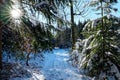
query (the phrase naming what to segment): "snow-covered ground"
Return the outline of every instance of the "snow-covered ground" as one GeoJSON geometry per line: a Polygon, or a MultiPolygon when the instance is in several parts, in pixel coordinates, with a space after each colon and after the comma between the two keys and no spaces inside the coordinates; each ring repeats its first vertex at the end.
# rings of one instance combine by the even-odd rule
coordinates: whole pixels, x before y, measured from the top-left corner
{"type": "Polygon", "coordinates": [[[44,55],[44,59],[42,63],[39,58],[39,57],[34,58],[36,59],[31,59],[29,62],[30,66],[27,66],[23,65],[24,68],[28,70],[27,71],[31,73],[31,76],[27,77],[11,77],[11,79],[9,80],[90,80],[87,76],[83,75],[78,69],[72,66],[70,62],[68,62],[69,58],[69,50],[67,49],[54,49],[53,51],[49,53],[50,52],[45,52],[44,55]]]}
{"type": "Polygon", "coordinates": [[[71,65],[68,61],[69,57],[69,55],[68,50],[62,49],[55,49],[54,48],[53,53],[49,54],[50,53],[45,54],[45,59],[43,67],[42,72],[46,80],[89,80],[87,77],[82,74],[80,74],[79,70],[71,65]]]}

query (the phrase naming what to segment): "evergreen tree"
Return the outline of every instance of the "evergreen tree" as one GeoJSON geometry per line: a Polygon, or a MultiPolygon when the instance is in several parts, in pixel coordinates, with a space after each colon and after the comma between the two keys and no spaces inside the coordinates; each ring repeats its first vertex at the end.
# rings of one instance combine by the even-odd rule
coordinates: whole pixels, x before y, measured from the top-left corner
{"type": "Polygon", "coordinates": [[[105,16],[103,15],[107,13],[108,15],[112,9],[116,11],[116,8],[112,8],[111,6],[111,2],[115,1],[116,3],[116,0],[104,1],[106,0],[99,0],[97,1],[93,1],[92,4],[93,6],[93,3],[96,3],[101,5],[97,7],[97,9],[101,9],[101,13],[102,17],[94,20],[93,21],[89,21],[85,26],[83,30],[83,34],[85,37],[85,38],[82,42],[82,44],[84,44],[83,48],[81,50],[82,58],[79,65],[80,65],[80,67],[84,68],[87,75],[94,77],[94,80],[119,80],[120,78],[120,50],[119,52],[120,48],[118,45],[120,36],[118,25],[120,27],[117,23],[116,25],[115,22],[119,23],[119,18],[112,16],[110,18],[105,15],[105,16]],[[117,39],[117,44],[116,42],[117,39]]]}
{"type": "Polygon", "coordinates": [[[56,47],[65,48],[71,47],[71,42],[70,37],[71,39],[70,34],[71,36],[71,32],[70,28],[66,28],[66,29],[61,31],[57,31],[55,38],[55,43],[56,41],[55,45],[56,43],[56,47]]]}
{"type": "MultiPolygon", "coordinates": [[[[3,23],[3,27],[5,23],[8,27],[10,27],[9,25],[11,25],[11,22],[13,24],[14,22],[13,23],[11,19],[10,11],[12,9],[12,5],[14,5],[14,4],[18,3],[18,6],[20,6],[20,7],[23,12],[24,15],[22,15],[21,20],[22,20],[22,22],[25,22],[23,24],[25,24],[25,26],[22,25],[20,25],[22,28],[19,28],[20,30],[17,29],[16,25],[12,25],[12,27],[11,27],[11,31],[17,30],[15,32],[18,31],[18,33],[19,35],[18,35],[20,38],[22,38],[19,45],[13,45],[15,43],[16,44],[16,41],[14,42],[12,41],[13,39],[11,38],[11,41],[10,44],[9,44],[9,40],[4,40],[7,41],[8,44],[6,44],[4,43],[4,45],[3,46],[5,46],[5,45],[8,46],[8,45],[13,45],[15,50],[16,50],[15,53],[17,50],[16,49],[15,46],[20,46],[21,45],[21,47],[23,46],[22,44],[25,44],[26,45],[26,43],[28,43],[30,45],[31,44],[32,47],[34,47],[34,49],[37,49],[35,51],[38,51],[39,48],[45,49],[49,47],[50,48],[51,45],[51,41],[50,41],[52,37],[51,30],[50,28],[53,28],[53,26],[51,25],[51,22],[54,22],[54,21],[59,21],[59,23],[63,23],[62,19],[57,16],[57,11],[56,8],[58,8],[58,6],[61,6],[68,3],[69,1],[68,0],[48,0],[48,1],[44,1],[44,0],[28,0],[27,2],[26,0],[18,0],[18,1],[14,1],[14,0],[8,0],[4,2],[4,4],[3,5],[0,5],[0,8],[2,8],[2,9],[0,9],[1,11],[0,11],[0,27],[1,27],[1,21],[3,23]],[[39,19],[37,18],[38,16],[36,17],[36,16],[31,16],[31,15],[36,15],[37,14],[37,12],[41,12],[43,15],[42,16],[45,16],[46,19],[49,22],[45,24],[38,21],[37,21],[36,20],[39,19]],[[36,19],[35,19],[35,22],[38,22],[39,24],[37,24],[37,26],[35,27],[34,23],[31,23],[31,21],[33,19],[33,17],[35,17],[36,19]],[[29,36],[30,42],[28,41],[28,42],[24,42],[24,37],[29,36]],[[14,28],[13,26],[15,26],[14,28]],[[33,27],[35,27],[34,29],[33,27]],[[30,36],[31,34],[32,36],[30,36]],[[31,25],[34,25],[34,26],[31,25]],[[29,18],[27,19],[27,18],[29,18]],[[25,27],[23,28],[23,27],[25,27]],[[46,27],[48,27],[46,28],[46,27]],[[24,32],[24,31],[26,31],[24,32]],[[46,44],[46,43],[48,43],[46,44]],[[22,30],[23,30],[23,31],[22,30]],[[22,31],[22,32],[21,31],[22,31]],[[19,33],[20,33],[20,34],[19,33]],[[21,37],[22,36],[22,37],[21,37]],[[32,43],[32,44],[31,43],[32,43]]],[[[1,51],[1,53],[0,53],[0,67],[2,66],[2,49],[6,50],[5,49],[8,49],[4,47],[4,48],[1,48],[1,47],[0,48],[1,48],[0,52],[1,51]]],[[[12,49],[9,49],[10,50],[10,52],[12,51],[13,47],[8,47],[12,49]]],[[[20,47],[19,50],[22,51],[20,47]]],[[[2,32],[2,29],[0,28],[1,31],[2,32]]],[[[29,49],[27,50],[27,48],[26,48],[27,51],[30,52],[28,51],[29,49]]],[[[39,15],[42,15],[39,13],[39,15]]],[[[2,38],[0,40],[2,40],[2,38]]],[[[3,39],[5,39],[4,37],[3,39]]],[[[0,43],[2,43],[2,41],[0,43]]],[[[0,46],[2,46],[1,44],[0,46]]],[[[4,29],[7,30],[7,29],[4,29]]],[[[31,52],[31,50],[30,51],[31,52]]],[[[13,32],[14,33],[14,32],[13,32]]],[[[1,35],[1,34],[0,34],[1,35]]],[[[3,34],[4,35],[4,34],[3,34]]],[[[8,36],[8,35],[7,35],[8,36]]],[[[28,37],[27,37],[28,38],[28,37]]],[[[29,54],[29,53],[28,53],[29,54]]],[[[28,56],[29,56],[29,55],[28,56]]],[[[28,61],[28,60],[27,61],[28,61]]]]}
{"type": "Polygon", "coordinates": [[[83,39],[82,30],[87,21],[81,22],[79,21],[77,25],[76,23],[75,30],[75,41],[77,41],[77,39],[80,39],[78,38],[83,39]]]}
{"type": "Polygon", "coordinates": [[[119,51],[120,47],[118,46],[117,46],[119,42],[120,35],[118,29],[112,29],[114,26],[114,28],[116,27],[115,23],[112,23],[116,21],[113,18],[109,20],[107,17],[104,17],[104,30],[101,29],[101,22],[102,18],[99,19],[97,24],[95,25],[97,26],[93,26],[94,21],[91,22],[87,28],[84,28],[83,34],[85,37],[85,39],[83,41],[84,45],[82,51],[81,49],[82,57],[82,61],[80,62],[80,66],[85,69],[86,69],[86,74],[92,77],[94,77],[95,75],[96,79],[102,80],[100,79],[107,79],[109,80],[110,76],[113,80],[119,80],[120,72],[120,67],[119,60],[120,62],[119,56],[120,58],[120,53],[119,51]]]}

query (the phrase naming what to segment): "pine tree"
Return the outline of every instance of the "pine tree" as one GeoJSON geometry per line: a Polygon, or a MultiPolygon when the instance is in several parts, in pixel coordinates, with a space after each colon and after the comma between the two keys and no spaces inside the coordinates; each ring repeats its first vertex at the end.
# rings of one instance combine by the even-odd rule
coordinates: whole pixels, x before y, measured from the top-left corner
{"type": "MultiPolygon", "coordinates": [[[[111,17],[110,18],[105,15],[104,17],[105,12],[106,14],[110,13],[111,9],[115,10],[116,12],[116,9],[111,7],[110,3],[114,1],[115,0],[110,0],[110,2],[106,1],[108,0],[104,1],[101,0],[99,1],[94,2],[100,4],[100,6],[96,8],[99,9],[101,9],[101,13],[102,17],[94,20],[93,21],[89,21],[85,26],[83,30],[83,34],[85,37],[86,38],[82,41],[84,45],[81,51],[82,55],[82,58],[80,63],[80,67],[84,68],[86,72],[86,74],[92,77],[94,77],[95,80],[119,80],[120,78],[120,50],[119,52],[120,48],[118,45],[120,36],[119,29],[120,28],[115,28],[119,26],[120,27],[117,23],[116,25],[115,22],[119,23],[119,18],[117,18],[111,15],[111,17]]],[[[116,0],[115,1],[116,3],[116,0]]]]}
{"type": "MultiPolygon", "coordinates": [[[[25,25],[26,26],[20,25],[22,27],[18,29],[20,30],[18,30],[16,25],[12,25],[11,30],[12,28],[11,32],[12,31],[16,30],[19,35],[17,36],[21,38],[22,38],[20,42],[20,44],[14,45],[20,40],[16,41],[18,38],[17,39],[13,39],[13,36],[11,40],[16,40],[13,42],[14,41],[10,41],[10,44],[7,44],[3,43],[4,44],[3,47],[3,48],[0,49],[1,53],[0,54],[0,68],[2,65],[2,49],[7,50],[5,49],[8,49],[4,47],[9,45],[13,47],[9,47],[9,51],[15,53],[17,52],[16,51],[22,51],[21,47],[24,46],[21,44],[24,44],[24,39],[22,39],[28,35],[29,33],[29,36],[32,41],[32,47],[34,47],[35,51],[38,51],[39,48],[46,49],[46,48],[50,48],[51,46],[51,41],[50,41],[52,37],[52,35],[50,31],[50,28],[54,28],[51,24],[51,22],[58,21],[62,23],[63,23],[62,19],[57,16],[56,17],[57,12],[56,8],[59,6],[66,4],[70,1],[66,0],[54,0],[56,1],[52,0],[45,1],[43,0],[27,0],[29,1],[23,0],[18,0],[18,3],[24,13],[24,16],[23,14],[21,21],[22,19],[22,23],[23,21],[25,25]],[[46,20],[48,20],[48,23],[45,24],[38,21],[37,22],[37,19],[35,20],[36,24],[38,22],[40,24],[36,26],[37,27],[33,29],[34,26],[31,26],[34,24],[30,22],[31,18],[30,14],[31,15],[34,15],[38,12],[40,12],[44,15],[42,16],[45,16],[46,20]],[[28,6],[27,9],[26,11],[26,6],[28,6]],[[15,52],[13,52],[14,50],[15,52]],[[31,35],[33,36],[30,36],[31,35]],[[16,49],[17,48],[19,49],[16,49]]],[[[11,8],[15,3],[13,0],[8,0],[3,4],[5,5],[0,5],[0,8],[2,8],[0,12],[0,21],[4,24],[5,24],[9,27],[10,27],[9,24],[11,24],[11,17],[10,12],[9,12],[11,8]]],[[[9,43],[9,40],[4,40],[8,43],[9,43]]],[[[1,23],[0,26],[1,28],[1,23]]],[[[35,16],[31,16],[33,17],[35,16]]],[[[5,30],[7,30],[6,28],[5,30]]],[[[1,38],[0,40],[2,40],[1,38]]],[[[2,43],[2,41],[0,42],[2,43]]],[[[2,45],[0,45],[1,47],[2,45]]],[[[23,52],[19,52],[21,53],[23,52]]],[[[1,3],[1,0],[0,1],[1,3]]]]}

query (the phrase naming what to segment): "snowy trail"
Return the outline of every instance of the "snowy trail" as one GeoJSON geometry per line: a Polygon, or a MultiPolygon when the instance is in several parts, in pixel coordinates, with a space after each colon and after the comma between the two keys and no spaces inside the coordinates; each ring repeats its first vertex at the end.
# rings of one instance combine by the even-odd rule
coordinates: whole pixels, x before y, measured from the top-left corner
{"type": "Polygon", "coordinates": [[[45,52],[44,55],[44,61],[41,61],[39,54],[35,57],[35,59],[33,58],[29,60],[29,62],[30,66],[23,65],[25,64],[23,63],[22,67],[26,70],[32,74],[30,76],[30,74],[28,75],[27,73],[25,74],[21,77],[17,76],[19,77],[15,76],[17,77],[14,76],[9,79],[12,80],[92,80],[90,79],[86,76],[81,73],[80,72],[79,70],[71,65],[69,61],[68,63],[69,58],[69,54],[68,51],[70,50],[66,49],[54,49],[53,52],[45,52]]]}
{"type": "Polygon", "coordinates": [[[69,62],[66,61],[69,59],[69,55],[68,50],[62,49],[54,49],[52,53],[46,53],[45,56],[44,64],[42,70],[42,74],[44,75],[45,79],[46,80],[89,80],[87,77],[79,73],[78,74],[78,69],[73,67],[72,66],[69,62]]]}

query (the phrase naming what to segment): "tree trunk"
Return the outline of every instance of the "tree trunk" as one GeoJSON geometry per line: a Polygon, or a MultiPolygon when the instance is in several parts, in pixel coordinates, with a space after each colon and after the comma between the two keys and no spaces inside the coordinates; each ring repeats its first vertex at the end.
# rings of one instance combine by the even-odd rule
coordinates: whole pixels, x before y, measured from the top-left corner
{"type": "Polygon", "coordinates": [[[71,4],[70,8],[71,14],[71,32],[72,44],[72,49],[74,49],[75,40],[75,36],[74,25],[74,13],[73,6],[73,2],[74,1],[70,0],[70,4],[71,4]]]}
{"type": "Polygon", "coordinates": [[[26,59],[26,65],[29,66],[28,60],[29,62],[29,57],[30,53],[28,53],[26,59]]]}
{"type": "Polygon", "coordinates": [[[2,69],[2,22],[0,20],[0,69],[2,69]]]}

